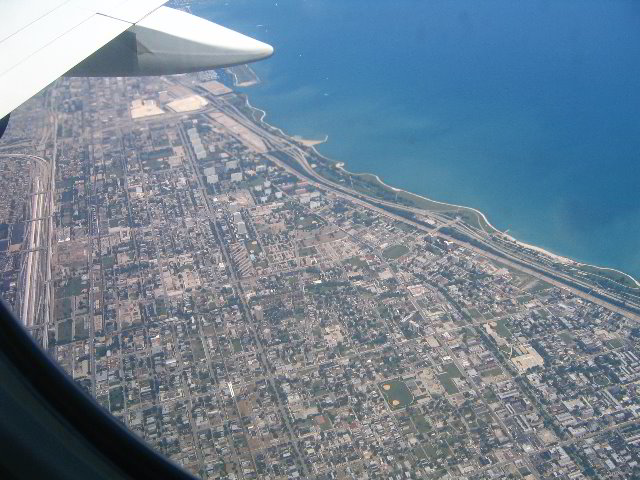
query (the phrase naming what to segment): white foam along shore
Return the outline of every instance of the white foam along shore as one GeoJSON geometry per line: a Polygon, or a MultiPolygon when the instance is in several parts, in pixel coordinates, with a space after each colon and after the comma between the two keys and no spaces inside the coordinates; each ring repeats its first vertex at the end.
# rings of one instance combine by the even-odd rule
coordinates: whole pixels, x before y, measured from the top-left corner
{"type": "MultiPolygon", "coordinates": [[[[348,175],[359,176],[372,176],[383,186],[397,192],[403,192],[409,195],[421,198],[427,201],[456,209],[465,209],[473,212],[482,218],[485,223],[494,230],[501,233],[521,247],[531,250],[551,258],[555,262],[571,265],[578,267],[586,267],[615,272],[627,278],[634,284],[636,288],[640,289],[640,282],[631,275],[616,269],[608,267],[603,267],[580,262],[561,255],[555,254],[541,247],[522,242],[503,232],[490,223],[485,214],[476,208],[453,204],[434,200],[419,194],[412,192],[386,184],[377,174],[369,173],[354,173],[344,168],[345,163],[333,161],[316,150],[315,146],[329,140],[327,134],[324,141],[307,141],[310,142],[317,142],[307,146],[313,150],[315,154],[332,164],[343,171],[348,175]]],[[[267,111],[251,105],[247,94],[244,99],[248,108],[261,112],[258,121],[276,130],[281,134],[297,142],[304,143],[302,137],[288,134],[279,127],[272,125],[265,121],[267,115],[267,111]]],[[[608,280],[618,284],[615,280],[608,278],[608,280]]]]}

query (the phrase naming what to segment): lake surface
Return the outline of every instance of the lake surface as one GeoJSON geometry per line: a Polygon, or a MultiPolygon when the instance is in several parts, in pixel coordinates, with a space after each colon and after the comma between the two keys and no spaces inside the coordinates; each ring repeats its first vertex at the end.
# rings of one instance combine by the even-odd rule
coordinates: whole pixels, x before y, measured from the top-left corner
{"type": "Polygon", "coordinates": [[[291,134],[330,140],[317,149],[328,157],[341,161],[352,171],[375,173],[390,184],[436,199],[476,207],[495,225],[518,238],[580,261],[618,268],[640,278],[640,1],[538,0],[517,3],[512,0],[394,0],[333,0],[232,0],[195,4],[192,12],[270,43],[277,49],[274,57],[253,67],[264,82],[247,90],[252,104],[267,111],[267,121],[291,134]]]}

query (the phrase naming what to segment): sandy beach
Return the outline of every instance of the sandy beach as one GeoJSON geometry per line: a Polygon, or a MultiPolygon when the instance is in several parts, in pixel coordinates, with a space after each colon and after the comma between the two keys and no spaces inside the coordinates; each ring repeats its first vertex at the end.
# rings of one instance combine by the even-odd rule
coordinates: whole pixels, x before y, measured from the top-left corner
{"type": "Polygon", "coordinates": [[[307,139],[297,135],[293,135],[291,138],[304,145],[304,146],[311,147],[327,142],[329,138],[327,134],[324,139],[321,140],[307,139]]]}

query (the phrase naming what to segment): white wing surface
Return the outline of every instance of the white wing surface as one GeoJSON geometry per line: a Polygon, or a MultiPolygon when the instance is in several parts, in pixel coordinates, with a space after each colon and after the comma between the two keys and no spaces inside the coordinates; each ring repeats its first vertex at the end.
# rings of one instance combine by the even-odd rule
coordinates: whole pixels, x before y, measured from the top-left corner
{"type": "Polygon", "coordinates": [[[190,14],[161,6],[168,0],[1,0],[0,5],[0,111],[0,119],[68,71],[71,75],[119,75],[157,75],[203,70],[258,60],[272,54],[273,50],[270,46],[190,14]]]}
{"type": "Polygon", "coordinates": [[[98,1],[62,0],[4,0],[0,5],[0,83],[0,117],[3,117],[64,73],[163,4],[167,0],[102,0],[98,1]]]}

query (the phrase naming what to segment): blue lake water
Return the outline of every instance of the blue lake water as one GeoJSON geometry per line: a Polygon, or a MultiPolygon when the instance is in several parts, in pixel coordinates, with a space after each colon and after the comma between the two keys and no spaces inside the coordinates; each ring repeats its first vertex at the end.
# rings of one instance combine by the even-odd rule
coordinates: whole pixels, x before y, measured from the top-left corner
{"type": "Polygon", "coordinates": [[[349,170],[377,173],[385,182],[439,200],[472,206],[484,211],[493,224],[520,239],[585,262],[614,267],[640,277],[640,1],[538,0],[517,3],[512,0],[404,0],[388,1],[366,0],[233,0],[194,4],[192,12],[275,45],[275,56],[254,66],[264,83],[246,90],[252,103],[268,112],[267,121],[291,134],[330,140],[317,149],[328,157],[345,162],[349,170]]]}

